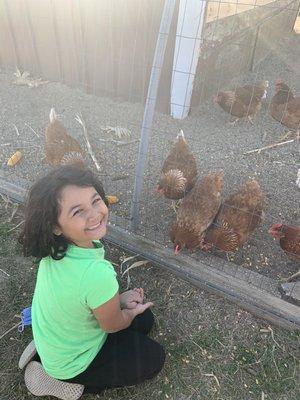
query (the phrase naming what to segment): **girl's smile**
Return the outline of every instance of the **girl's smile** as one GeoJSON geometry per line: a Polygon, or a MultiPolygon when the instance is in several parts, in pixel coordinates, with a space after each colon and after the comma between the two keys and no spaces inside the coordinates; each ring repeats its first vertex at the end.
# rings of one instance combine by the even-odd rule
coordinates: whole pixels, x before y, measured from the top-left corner
{"type": "Polygon", "coordinates": [[[101,222],[99,222],[99,223],[92,227],[86,229],[89,230],[91,230],[89,231],[97,229],[101,224],[101,222]]]}
{"type": "Polygon", "coordinates": [[[53,232],[57,235],[64,235],[66,238],[80,247],[94,248],[92,241],[103,238],[106,233],[106,229],[108,217],[108,210],[103,200],[95,189],[94,187],[81,187],[73,185],[67,185],[61,192],[59,200],[60,209],[60,213],[58,217],[58,225],[53,232]]]}

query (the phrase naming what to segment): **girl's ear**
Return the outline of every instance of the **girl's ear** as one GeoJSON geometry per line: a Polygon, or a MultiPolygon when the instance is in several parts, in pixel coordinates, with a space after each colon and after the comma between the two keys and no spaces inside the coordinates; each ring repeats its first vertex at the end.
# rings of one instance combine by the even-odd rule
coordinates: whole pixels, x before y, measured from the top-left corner
{"type": "Polygon", "coordinates": [[[56,236],[60,236],[62,233],[61,229],[57,226],[56,226],[53,231],[53,232],[56,236]]]}

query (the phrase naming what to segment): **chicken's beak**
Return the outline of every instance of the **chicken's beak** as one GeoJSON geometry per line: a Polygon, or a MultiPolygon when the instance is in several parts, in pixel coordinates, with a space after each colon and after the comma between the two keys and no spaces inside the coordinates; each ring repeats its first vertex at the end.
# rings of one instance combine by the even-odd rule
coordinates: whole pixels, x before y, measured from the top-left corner
{"type": "Polygon", "coordinates": [[[180,248],[179,245],[176,245],[174,249],[174,254],[176,255],[180,252],[180,248]]]}
{"type": "Polygon", "coordinates": [[[218,102],[218,97],[216,94],[213,98],[213,102],[216,103],[218,102]]]}

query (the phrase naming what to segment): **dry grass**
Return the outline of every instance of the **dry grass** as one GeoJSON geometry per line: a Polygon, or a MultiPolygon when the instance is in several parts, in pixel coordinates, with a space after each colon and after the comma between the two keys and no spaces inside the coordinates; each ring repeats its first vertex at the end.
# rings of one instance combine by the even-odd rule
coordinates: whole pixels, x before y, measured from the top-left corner
{"type": "MultiPolygon", "coordinates": [[[[85,400],[100,399],[111,400],[126,399],[223,400],[295,400],[300,398],[297,383],[299,372],[299,334],[274,327],[268,328],[267,324],[224,300],[195,288],[154,266],[148,265],[130,271],[132,286],[144,286],[148,298],[155,302],[153,309],[157,322],[152,336],[165,346],[167,354],[165,368],[157,378],[139,386],[107,391],[97,396],[84,396],[85,400]]],[[[0,272],[1,334],[10,328],[16,321],[15,315],[23,308],[30,305],[36,273],[36,268],[30,260],[24,260],[15,241],[19,228],[9,231],[19,223],[22,217],[17,214],[9,222],[14,206],[1,201],[0,205],[3,210],[0,222],[0,267],[4,272],[0,272]]],[[[24,347],[31,339],[31,328],[27,328],[22,335],[14,330],[1,339],[0,365],[0,400],[22,400],[35,398],[27,392],[23,382],[23,377],[17,366],[18,358],[24,347]]],[[[108,257],[118,264],[125,254],[119,250],[108,246],[107,251],[108,257]]],[[[126,286],[127,280],[123,277],[121,285],[126,286]]]]}

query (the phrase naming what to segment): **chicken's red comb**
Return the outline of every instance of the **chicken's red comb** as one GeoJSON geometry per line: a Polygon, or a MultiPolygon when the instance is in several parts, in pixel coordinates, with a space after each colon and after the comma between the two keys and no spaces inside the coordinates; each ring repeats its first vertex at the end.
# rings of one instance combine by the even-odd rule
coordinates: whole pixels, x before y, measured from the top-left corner
{"type": "Polygon", "coordinates": [[[162,188],[158,185],[154,191],[154,193],[159,194],[160,194],[164,193],[164,189],[162,188]]]}
{"type": "Polygon", "coordinates": [[[177,255],[180,251],[180,246],[179,245],[175,245],[174,248],[174,254],[177,255]]]}
{"type": "Polygon", "coordinates": [[[277,79],[275,83],[276,86],[282,84],[283,82],[283,80],[281,79],[277,79]]]}

